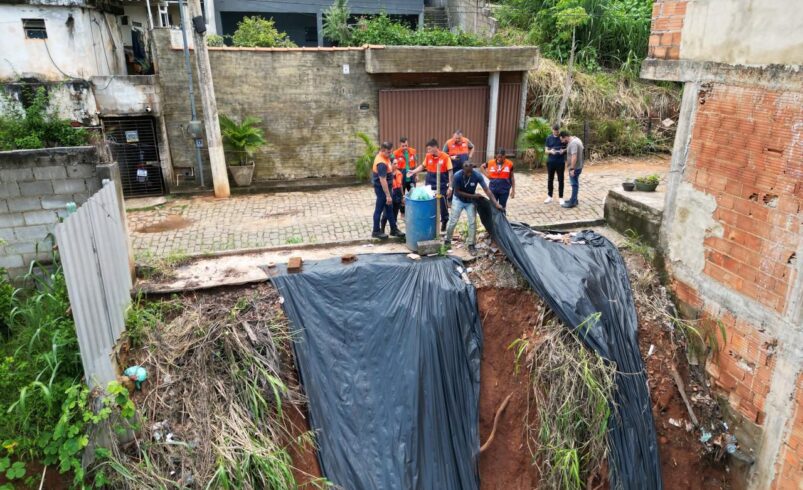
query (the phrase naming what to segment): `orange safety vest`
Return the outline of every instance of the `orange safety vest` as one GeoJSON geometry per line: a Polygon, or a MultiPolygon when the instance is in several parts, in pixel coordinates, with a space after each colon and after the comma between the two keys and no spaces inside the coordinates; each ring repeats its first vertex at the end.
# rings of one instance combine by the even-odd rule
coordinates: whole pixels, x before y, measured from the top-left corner
{"type": "Polygon", "coordinates": [[[411,147],[407,147],[408,155],[408,159],[405,159],[404,154],[404,149],[400,148],[394,151],[393,155],[397,162],[398,167],[400,170],[409,169],[413,170],[416,166],[416,150],[411,147]]]}
{"type": "Polygon", "coordinates": [[[496,159],[492,159],[487,162],[486,168],[489,179],[509,179],[512,171],[513,166],[513,162],[509,159],[505,159],[501,165],[498,164],[496,159]]]}
{"type": "Polygon", "coordinates": [[[434,173],[440,172],[443,173],[452,170],[452,164],[450,156],[440,150],[437,158],[428,152],[425,161],[425,165],[427,172],[434,173]]]}
{"type": "Polygon", "coordinates": [[[403,180],[403,176],[402,172],[398,171],[396,171],[393,176],[392,189],[401,189],[402,187],[403,180]]]}
{"type": "Polygon", "coordinates": [[[384,156],[381,151],[376,155],[372,167],[372,175],[374,183],[379,183],[378,168],[379,163],[385,163],[387,167],[387,174],[386,179],[391,183],[393,171],[392,173],[391,163],[389,158],[384,156]]]}
{"type": "Polygon", "coordinates": [[[464,138],[463,137],[459,143],[454,139],[456,138],[452,138],[446,141],[446,144],[449,156],[454,156],[466,154],[470,153],[469,143],[468,139],[464,138]]]}

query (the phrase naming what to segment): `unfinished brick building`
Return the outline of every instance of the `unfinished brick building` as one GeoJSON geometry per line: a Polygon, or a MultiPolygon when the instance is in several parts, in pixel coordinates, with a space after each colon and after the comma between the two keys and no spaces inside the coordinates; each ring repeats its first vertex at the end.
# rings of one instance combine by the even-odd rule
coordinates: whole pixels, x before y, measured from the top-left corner
{"type": "Polygon", "coordinates": [[[674,291],[685,311],[719,333],[719,352],[708,361],[707,368],[723,404],[739,423],[739,439],[757,458],[749,474],[750,488],[803,489],[803,274],[801,270],[801,204],[803,196],[803,15],[786,0],[768,0],[758,5],[748,0],[655,0],[648,58],[642,66],[642,78],[684,82],[684,91],[680,119],[674,147],[661,240],[674,291]]]}

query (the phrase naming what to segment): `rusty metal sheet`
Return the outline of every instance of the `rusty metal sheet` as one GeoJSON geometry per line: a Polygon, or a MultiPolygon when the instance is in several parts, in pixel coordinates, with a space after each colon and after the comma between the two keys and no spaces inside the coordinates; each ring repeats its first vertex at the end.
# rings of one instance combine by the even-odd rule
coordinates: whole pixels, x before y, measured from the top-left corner
{"type": "Polygon", "coordinates": [[[515,155],[516,142],[521,98],[521,83],[501,83],[499,91],[498,110],[496,136],[496,149],[501,147],[506,149],[508,155],[515,155]]]}

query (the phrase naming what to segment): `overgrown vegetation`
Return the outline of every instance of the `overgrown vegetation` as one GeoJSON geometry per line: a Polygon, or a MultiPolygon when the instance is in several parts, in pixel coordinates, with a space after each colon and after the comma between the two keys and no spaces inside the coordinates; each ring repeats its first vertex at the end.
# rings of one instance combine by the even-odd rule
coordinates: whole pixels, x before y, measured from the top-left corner
{"type": "MultiPolygon", "coordinates": [[[[285,416],[291,405],[303,403],[303,397],[287,377],[292,375],[292,354],[288,351],[291,341],[288,325],[279,311],[278,295],[271,287],[254,290],[187,298],[181,311],[170,309],[173,319],[160,319],[143,329],[139,348],[130,353],[137,364],[147,366],[153,383],[141,409],[151,421],[143,426],[132,444],[116,447],[99,467],[113,488],[139,489],[184,487],[254,489],[284,489],[297,488],[289,448],[313,445],[311,433],[295,431],[285,416]]],[[[314,485],[326,486],[324,481],[314,481],[314,485]]]]}
{"type": "Polygon", "coordinates": [[[650,28],[652,0],[502,0],[501,5],[493,12],[502,27],[500,37],[521,44],[531,44],[539,46],[544,56],[565,64],[570,56],[572,37],[572,26],[576,26],[575,30],[577,47],[575,58],[579,66],[588,71],[595,71],[601,68],[626,71],[633,75],[637,75],[640,63],[646,54],[650,28]]]}
{"type": "Polygon", "coordinates": [[[5,271],[0,270],[0,323],[4,342],[0,346],[0,437],[0,467],[8,480],[22,483],[29,487],[38,486],[40,475],[33,475],[27,470],[28,462],[38,462],[73,476],[73,487],[85,486],[82,456],[91,434],[102,430],[123,431],[133,427],[134,408],[126,389],[116,383],[109,384],[105,395],[90,390],[82,383],[83,371],[63,273],[57,261],[53,271],[35,263],[23,289],[16,289],[9,284],[5,271]]]}
{"type": "MultiPolygon", "coordinates": [[[[608,452],[606,437],[613,404],[613,393],[615,385],[615,367],[588,349],[546,309],[543,309],[532,331],[510,345],[516,356],[516,371],[522,368],[528,370],[531,386],[528,397],[528,410],[525,422],[528,432],[528,444],[544,488],[581,489],[599,472],[608,452]]],[[[577,335],[597,324],[593,316],[577,328],[577,335]]]]}
{"type": "Polygon", "coordinates": [[[89,134],[85,129],[72,127],[70,121],[60,118],[54,108],[50,107],[50,101],[47,90],[42,86],[35,88],[24,86],[23,92],[30,101],[26,108],[20,109],[16,103],[7,97],[0,104],[4,111],[0,115],[0,150],[11,150],[34,149],[63,146],[79,146],[87,144],[89,140],[89,134]]]}
{"type": "Polygon", "coordinates": [[[151,279],[156,280],[169,278],[173,276],[173,269],[189,262],[192,258],[183,250],[173,250],[164,256],[158,256],[148,250],[143,252],[137,253],[135,259],[137,263],[137,275],[144,279],[151,279]]]}
{"type": "Polygon", "coordinates": [[[354,135],[359,138],[365,145],[363,152],[357,159],[355,162],[355,174],[358,181],[365,181],[370,177],[372,165],[375,157],[379,150],[379,147],[366,133],[358,132],[354,135]]]}
{"type": "Polygon", "coordinates": [[[209,34],[206,38],[206,42],[207,46],[212,47],[220,47],[225,46],[225,38],[223,35],[213,34],[209,34]]]}
{"type": "Polygon", "coordinates": [[[237,47],[298,47],[289,38],[287,34],[276,29],[273,19],[267,19],[257,16],[245,16],[242,21],[238,23],[236,32],[231,36],[232,44],[237,47]]]}
{"type": "Polygon", "coordinates": [[[491,40],[463,32],[453,32],[447,29],[433,28],[414,29],[401,22],[395,21],[383,12],[376,16],[369,16],[361,17],[355,25],[350,25],[349,21],[351,14],[346,0],[337,0],[325,11],[323,31],[324,37],[331,42],[339,46],[361,46],[366,44],[381,45],[440,46],[481,46],[491,44],[491,40]]]}
{"type": "Polygon", "coordinates": [[[551,126],[546,119],[539,117],[528,118],[526,126],[519,134],[517,142],[519,148],[526,149],[527,153],[526,158],[531,161],[532,165],[537,168],[543,164],[545,155],[544,151],[546,138],[551,134],[551,126]]]}

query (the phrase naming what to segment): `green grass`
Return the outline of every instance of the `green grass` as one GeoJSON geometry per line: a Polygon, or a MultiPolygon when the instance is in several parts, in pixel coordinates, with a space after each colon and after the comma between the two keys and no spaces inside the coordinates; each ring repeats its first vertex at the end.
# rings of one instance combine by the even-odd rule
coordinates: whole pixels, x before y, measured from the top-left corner
{"type": "Polygon", "coordinates": [[[302,237],[298,236],[293,236],[286,239],[286,244],[302,244],[304,241],[302,237]]]}
{"type": "Polygon", "coordinates": [[[149,250],[143,251],[136,254],[137,272],[138,276],[144,279],[151,279],[155,280],[166,279],[172,277],[174,269],[190,262],[193,259],[183,249],[172,250],[165,256],[158,256],[149,250]]]}
{"type": "Polygon", "coordinates": [[[625,240],[623,248],[642,256],[648,263],[652,263],[655,257],[655,250],[643,241],[642,237],[635,231],[631,229],[627,229],[624,234],[625,240]]]}
{"type": "MultiPolygon", "coordinates": [[[[615,369],[596,354],[583,346],[577,336],[553,319],[547,320],[544,312],[531,333],[511,343],[509,347],[515,354],[515,369],[527,368],[531,385],[526,422],[529,448],[540,475],[540,488],[583,489],[590,477],[598,472],[608,453],[606,437],[609,420],[612,414],[615,369]]],[[[583,335],[599,321],[599,315],[591,315],[576,329],[577,335],[583,335]]]]}

